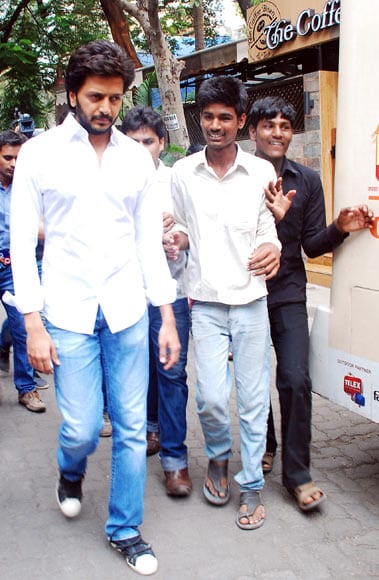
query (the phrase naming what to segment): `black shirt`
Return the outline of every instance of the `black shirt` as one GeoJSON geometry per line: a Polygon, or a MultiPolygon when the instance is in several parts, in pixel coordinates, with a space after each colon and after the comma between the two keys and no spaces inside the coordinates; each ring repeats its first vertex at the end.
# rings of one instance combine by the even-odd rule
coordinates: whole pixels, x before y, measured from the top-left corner
{"type": "Polygon", "coordinates": [[[284,194],[293,188],[297,192],[285,217],[277,225],[278,236],[282,244],[281,264],[277,275],[266,283],[269,291],[268,304],[270,308],[286,303],[306,302],[306,276],[302,248],[308,257],[313,258],[331,251],[343,242],[347,234],[340,233],[334,223],[326,226],[324,194],[320,177],[315,171],[303,165],[285,158],[282,166],[283,188],[284,194]]]}

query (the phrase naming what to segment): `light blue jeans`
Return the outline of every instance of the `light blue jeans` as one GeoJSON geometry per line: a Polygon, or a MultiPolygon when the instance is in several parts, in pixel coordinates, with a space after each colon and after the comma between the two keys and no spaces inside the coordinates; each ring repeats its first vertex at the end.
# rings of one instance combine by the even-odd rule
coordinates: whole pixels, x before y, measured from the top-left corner
{"type": "Polygon", "coordinates": [[[232,306],[216,303],[194,301],[192,312],[192,328],[197,379],[197,409],[205,440],[205,452],[209,459],[223,460],[231,456],[233,443],[230,423],[229,404],[231,381],[228,359],[229,343],[232,338],[234,368],[240,431],[242,470],[234,476],[242,491],[251,489],[256,490],[262,489],[264,484],[261,461],[265,449],[268,411],[269,406],[270,362],[270,339],[266,297],[245,305],[232,306]]]}
{"type": "Polygon", "coordinates": [[[56,346],[60,365],[54,368],[57,403],[63,418],[59,433],[59,445],[57,455],[59,470],[67,480],[76,481],[86,472],[87,456],[95,451],[103,423],[103,402],[102,383],[104,370],[106,381],[108,412],[113,426],[109,514],[105,529],[107,537],[116,540],[127,539],[136,536],[143,517],[143,502],[146,474],[146,403],[148,379],[148,312],[133,326],[115,334],[111,333],[99,308],[94,332],[90,335],[76,333],[57,328],[47,321],[46,326],[56,346]]]}

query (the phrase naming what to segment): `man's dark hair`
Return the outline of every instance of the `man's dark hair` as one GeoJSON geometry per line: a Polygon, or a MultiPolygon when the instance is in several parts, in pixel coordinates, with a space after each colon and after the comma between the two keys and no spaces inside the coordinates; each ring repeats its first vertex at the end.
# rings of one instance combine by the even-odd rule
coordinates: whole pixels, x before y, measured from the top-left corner
{"type": "Polygon", "coordinates": [[[150,107],[144,106],[137,106],[127,111],[121,126],[120,130],[125,134],[131,131],[136,131],[143,127],[147,127],[154,131],[159,139],[164,138],[166,133],[164,123],[161,115],[150,107]]]}
{"type": "Polygon", "coordinates": [[[248,97],[247,92],[242,82],[235,77],[222,75],[220,76],[216,76],[203,81],[198,91],[196,100],[201,112],[206,106],[215,103],[220,103],[235,109],[238,117],[239,117],[246,112],[248,97]]]}
{"type": "Polygon", "coordinates": [[[260,120],[265,119],[269,120],[274,118],[280,113],[284,118],[290,122],[293,128],[294,125],[296,113],[292,104],[286,101],[282,97],[276,96],[268,96],[254,102],[251,108],[249,122],[252,127],[256,128],[260,120]]]}
{"type": "Polygon", "coordinates": [[[21,134],[9,129],[2,132],[0,132],[0,150],[4,145],[15,147],[21,146],[27,139],[25,135],[21,134]]]}
{"type": "Polygon", "coordinates": [[[123,50],[117,44],[104,40],[98,40],[79,47],[73,52],[69,60],[65,75],[65,85],[68,103],[70,103],[69,96],[69,92],[77,93],[85,82],[88,76],[94,75],[102,77],[121,77],[123,80],[123,89],[125,93],[134,79],[134,65],[123,50]]]}
{"type": "Polygon", "coordinates": [[[204,149],[204,145],[199,143],[193,143],[195,144],[191,144],[186,151],[186,156],[192,155],[193,154],[199,152],[204,149]]]}

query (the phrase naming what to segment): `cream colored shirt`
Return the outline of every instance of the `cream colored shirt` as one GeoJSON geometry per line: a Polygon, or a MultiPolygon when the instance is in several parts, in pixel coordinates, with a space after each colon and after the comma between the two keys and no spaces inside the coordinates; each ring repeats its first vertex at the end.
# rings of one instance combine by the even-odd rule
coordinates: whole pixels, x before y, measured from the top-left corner
{"type": "Polygon", "coordinates": [[[65,330],[92,334],[99,305],[112,332],[118,332],[136,323],[145,311],[147,298],[155,306],[174,302],[177,286],[170,274],[162,245],[162,212],[158,196],[154,194],[156,171],[149,152],[114,128],[100,165],[95,151],[88,139],[88,134],[70,114],[62,125],[28,141],[20,152],[14,177],[11,207],[11,251],[15,293],[14,303],[22,313],[42,310],[51,323],[65,330]],[[35,249],[41,214],[44,220],[45,240],[42,281],[40,285],[35,258],[35,249]]]}
{"type": "MultiPolygon", "coordinates": [[[[172,169],[159,160],[159,163],[157,171],[158,185],[158,190],[162,203],[162,211],[173,214],[173,204],[171,192],[171,181],[172,169]]],[[[174,261],[168,259],[168,265],[172,276],[176,281],[177,285],[176,294],[177,299],[187,298],[188,294],[186,275],[187,252],[181,251],[179,254],[178,259],[174,261]]]]}
{"type": "Polygon", "coordinates": [[[248,153],[237,147],[237,155],[234,164],[223,178],[219,179],[213,169],[208,165],[204,150],[180,160],[173,166],[172,187],[176,228],[188,234],[190,250],[187,271],[190,297],[196,300],[218,302],[231,305],[246,304],[267,294],[266,284],[263,276],[253,276],[246,269],[248,257],[261,243],[270,242],[281,248],[272,214],[266,207],[264,189],[271,181],[276,182],[276,175],[272,164],[248,153]]]}

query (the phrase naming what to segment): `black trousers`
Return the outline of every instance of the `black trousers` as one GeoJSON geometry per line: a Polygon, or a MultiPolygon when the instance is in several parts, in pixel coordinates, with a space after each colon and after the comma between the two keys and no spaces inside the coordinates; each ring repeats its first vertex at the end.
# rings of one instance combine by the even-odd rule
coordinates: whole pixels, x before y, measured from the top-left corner
{"type": "MultiPolygon", "coordinates": [[[[269,309],[271,336],[277,357],[276,384],[278,390],[281,414],[282,460],[282,477],[284,486],[290,490],[311,480],[310,471],[311,415],[312,400],[311,389],[311,382],[309,374],[309,335],[306,305],[302,302],[284,305],[269,309]]],[[[272,410],[270,405],[267,440],[267,451],[275,451],[276,447],[275,431],[272,410]]]]}

